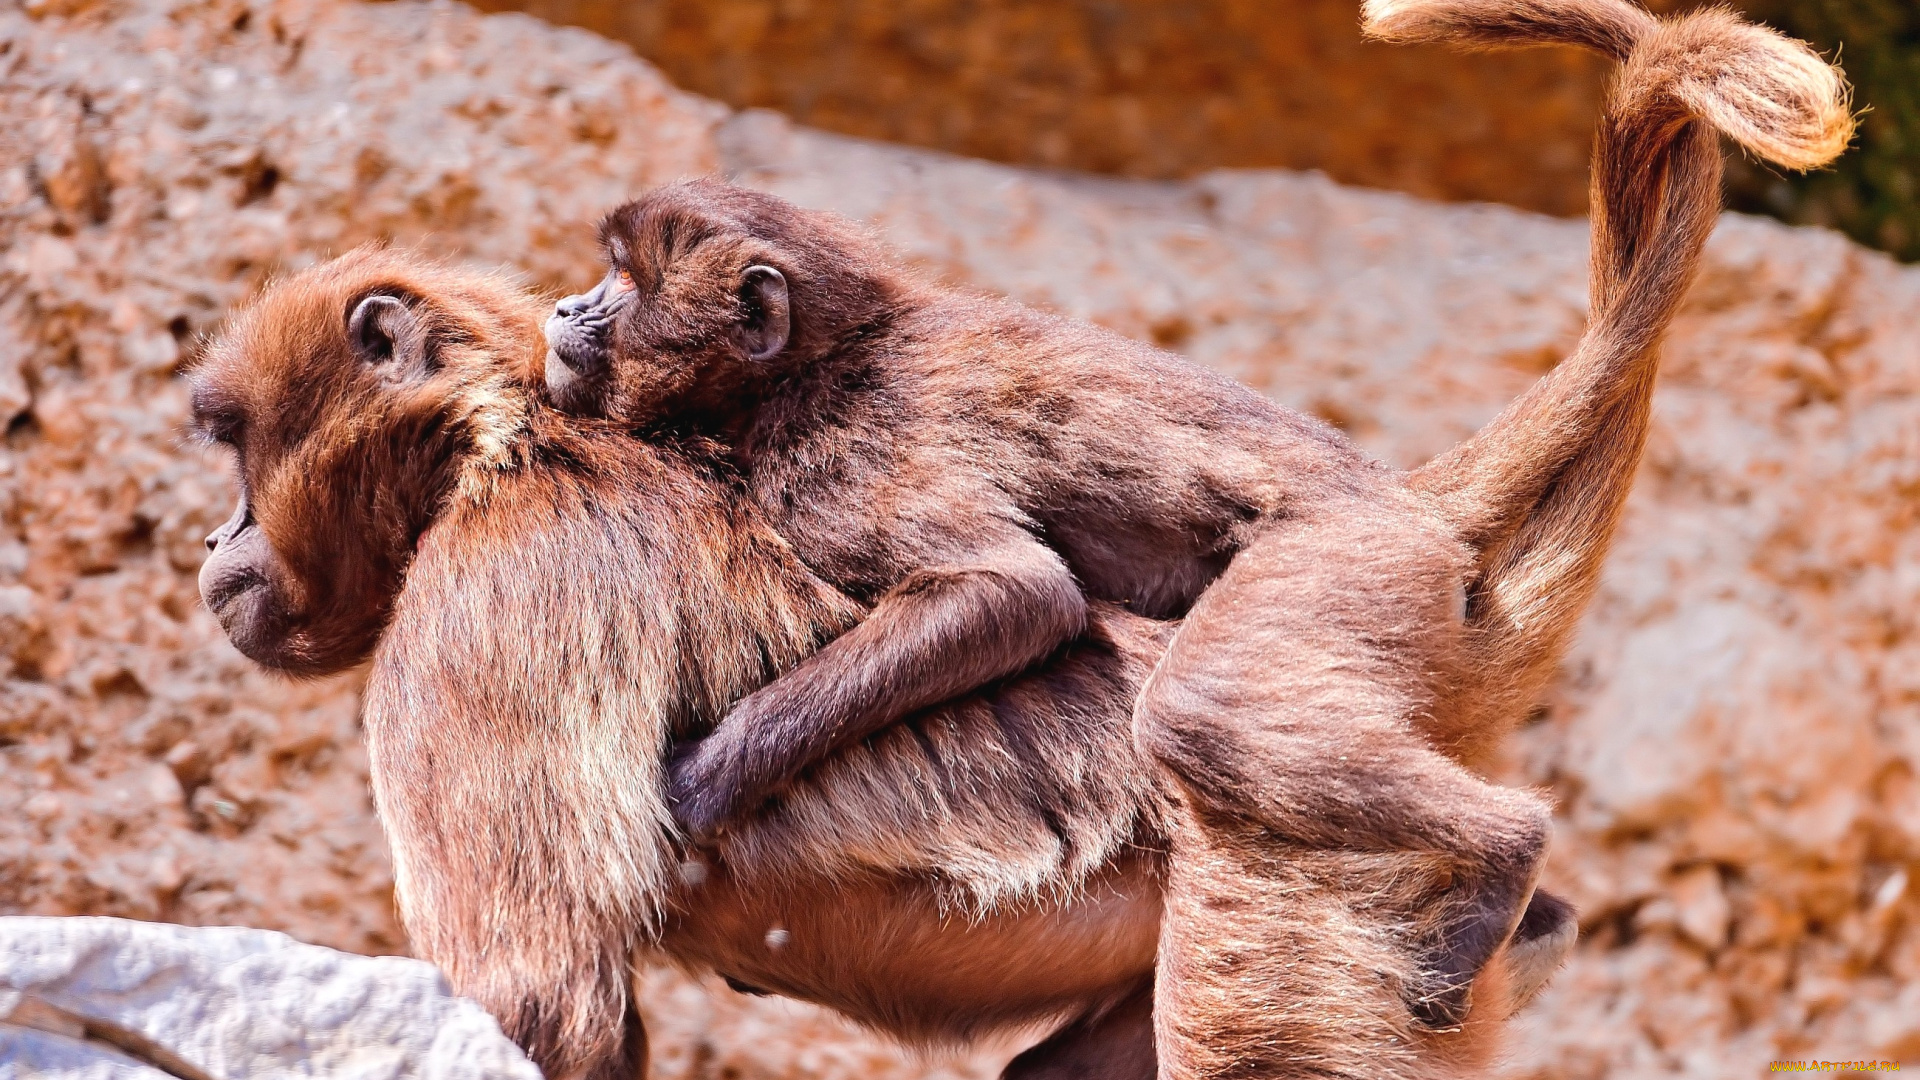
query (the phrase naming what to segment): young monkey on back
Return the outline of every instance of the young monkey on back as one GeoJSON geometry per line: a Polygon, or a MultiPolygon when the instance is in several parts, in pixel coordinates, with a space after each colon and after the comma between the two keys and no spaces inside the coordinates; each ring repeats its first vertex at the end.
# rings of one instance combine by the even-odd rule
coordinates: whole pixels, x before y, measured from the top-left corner
{"type": "Polygon", "coordinates": [[[1162,619],[1188,615],[1136,710],[1135,735],[1207,815],[1253,822],[1287,845],[1443,854],[1450,869],[1443,940],[1420,943],[1431,985],[1407,988],[1415,1017],[1442,1026],[1465,1014],[1468,983],[1511,933],[1531,894],[1547,843],[1550,811],[1538,796],[1485,783],[1466,769],[1530,703],[1584,603],[1640,450],[1655,349],[1717,211],[1718,150],[1703,115],[1764,156],[1803,168],[1838,153],[1850,128],[1838,79],[1810,52],[1716,10],[1666,26],[1618,0],[1372,1],[1372,32],[1410,40],[1575,41],[1630,61],[1604,119],[1596,163],[1595,315],[1580,351],[1473,441],[1422,470],[1401,474],[1370,460],[1336,431],[1180,357],[1091,326],[941,286],[903,269],[853,224],[764,194],[708,180],[666,188],[613,211],[600,230],[611,272],[591,292],[561,301],[548,325],[547,387],[561,409],[611,418],[655,437],[710,437],[729,449],[746,492],[812,570],[872,609],[866,620],[743,700],[674,767],[675,812],[695,839],[711,837],[832,752],[912,713],[1028,668],[1083,631],[1090,599],[1162,619]],[[1701,77],[1732,71],[1765,91],[1745,97],[1701,77]],[[1811,117],[1804,131],[1774,132],[1782,117],[1811,117]],[[1752,104],[1798,95],[1774,115],[1752,104]]]}
{"type": "MultiPolygon", "coordinates": [[[[709,838],[836,750],[912,713],[1029,668],[1083,632],[1090,598],[1158,618],[1180,617],[1250,542],[1268,532],[1338,537],[1325,556],[1338,564],[1353,539],[1427,561],[1390,571],[1418,585],[1410,604],[1356,581],[1352,595],[1315,597],[1373,621],[1370,635],[1414,646],[1395,660],[1417,675],[1433,640],[1459,632],[1458,581],[1467,556],[1419,514],[1391,472],[1368,460],[1334,430],[1184,359],[1094,327],[937,286],[900,269],[851,224],[747,189],[703,181],[660,190],[611,213],[601,231],[612,271],[591,293],[561,301],[549,325],[548,388],[564,410],[607,416],[656,436],[699,435],[729,447],[747,493],[816,574],[872,608],[866,620],[758,692],[745,697],[674,769],[675,812],[693,838],[709,838]]],[[[1346,708],[1272,716],[1273,732],[1242,732],[1243,740],[1285,743],[1262,760],[1233,753],[1234,733],[1222,731],[1208,757],[1241,758],[1182,777],[1207,803],[1302,845],[1441,851],[1452,858],[1466,954],[1434,942],[1442,990],[1417,994],[1431,1023],[1449,1023],[1465,1010],[1464,987],[1521,916],[1546,847],[1550,811],[1536,796],[1487,784],[1432,748],[1407,713],[1358,700],[1346,708]]],[[[1246,670],[1248,684],[1312,698],[1311,672],[1289,668],[1282,640],[1269,670],[1246,670]]]]}

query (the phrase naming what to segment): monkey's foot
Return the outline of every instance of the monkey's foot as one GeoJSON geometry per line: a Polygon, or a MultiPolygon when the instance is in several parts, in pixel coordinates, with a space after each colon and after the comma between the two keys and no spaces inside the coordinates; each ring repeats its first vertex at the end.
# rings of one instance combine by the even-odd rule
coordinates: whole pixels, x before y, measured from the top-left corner
{"type": "Polygon", "coordinates": [[[1551,896],[1539,897],[1535,890],[1539,864],[1513,882],[1497,882],[1449,900],[1462,910],[1447,922],[1446,937],[1432,950],[1415,984],[1408,988],[1408,1006],[1416,1023],[1432,1030],[1454,1029],[1463,1024],[1472,1008],[1472,989],[1474,981],[1503,945],[1516,937],[1538,899],[1543,906],[1540,918],[1553,920],[1566,905],[1551,896]]]}
{"type": "Polygon", "coordinates": [[[1537,889],[1506,948],[1505,963],[1508,976],[1508,1016],[1527,1005],[1544,987],[1565,961],[1578,938],[1578,916],[1570,903],[1544,890],[1537,889]]]}

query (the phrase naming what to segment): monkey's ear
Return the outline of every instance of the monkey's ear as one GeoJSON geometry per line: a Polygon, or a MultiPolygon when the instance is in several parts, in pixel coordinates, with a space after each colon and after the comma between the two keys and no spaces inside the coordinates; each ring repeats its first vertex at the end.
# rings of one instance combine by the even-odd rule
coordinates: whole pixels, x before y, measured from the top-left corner
{"type": "Polygon", "coordinates": [[[779,271],[769,266],[755,264],[744,271],[740,294],[743,316],[735,331],[736,338],[750,360],[765,361],[779,354],[787,345],[791,328],[789,292],[785,278],[779,271]]]}
{"type": "Polygon", "coordinates": [[[379,368],[389,379],[402,380],[430,376],[435,369],[426,324],[418,313],[398,296],[374,293],[360,300],[349,315],[347,328],[350,341],[364,361],[379,368]]]}

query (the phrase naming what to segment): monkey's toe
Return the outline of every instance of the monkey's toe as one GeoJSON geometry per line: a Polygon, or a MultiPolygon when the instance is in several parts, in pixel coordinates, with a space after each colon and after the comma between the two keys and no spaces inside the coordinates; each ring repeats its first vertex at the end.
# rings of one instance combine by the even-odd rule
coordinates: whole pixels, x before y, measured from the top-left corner
{"type": "Polygon", "coordinates": [[[1535,893],[1518,927],[1507,945],[1506,964],[1509,975],[1509,1013],[1516,1012],[1530,1002],[1545,986],[1564,963],[1578,938],[1578,922],[1576,912],[1568,902],[1541,889],[1535,893]]]}
{"type": "Polygon", "coordinates": [[[1437,1030],[1457,1027],[1464,1022],[1472,1006],[1472,986],[1477,976],[1519,929],[1535,895],[1534,883],[1539,869],[1535,865],[1530,872],[1488,887],[1463,890],[1466,894],[1455,899],[1462,911],[1451,923],[1444,939],[1433,950],[1416,984],[1408,995],[1409,1009],[1418,1025],[1437,1030]]]}

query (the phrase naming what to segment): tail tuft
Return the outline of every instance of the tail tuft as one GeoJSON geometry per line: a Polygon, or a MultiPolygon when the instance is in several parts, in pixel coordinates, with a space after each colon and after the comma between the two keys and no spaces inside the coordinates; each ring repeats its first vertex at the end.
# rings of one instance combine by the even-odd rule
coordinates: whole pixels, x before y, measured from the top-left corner
{"type": "Polygon", "coordinates": [[[1580,45],[1625,63],[1612,107],[1634,113],[1653,96],[1666,97],[1766,161],[1802,171],[1826,164],[1845,150],[1855,130],[1849,92],[1842,75],[1804,44],[1748,22],[1722,8],[1710,8],[1664,22],[1626,0],[1364,0],[1361,26],[1369,37],[1394,43],[1442,43],[1488,48],[1549,44],[1580,45]]]}
{"type": "Polygon", "coordinates": [[[1694,114],[1761,158],[1787,168],[1805,170],[1822,166],[1843,153],[1855,132],[1849,90],[1842,74],[1805,44],[1743,20],[1725,9],[1712,7],[1667,24],[1632,57],[1622,77],[1623,89],[1660,84],[1694,114]]]}

